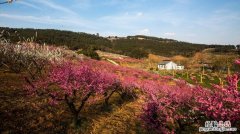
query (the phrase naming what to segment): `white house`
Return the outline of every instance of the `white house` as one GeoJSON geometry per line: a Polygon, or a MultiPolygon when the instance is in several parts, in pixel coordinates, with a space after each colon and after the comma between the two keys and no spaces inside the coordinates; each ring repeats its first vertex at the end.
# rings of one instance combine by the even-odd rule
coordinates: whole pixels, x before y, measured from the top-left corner
{"type": "Polygon", "coordinates": [[[174,61],[167,60],[165,60],[161,62],[158,64],[158,69],[163,70],[183,70],[184,68],[184,66],[183,65],[179,65],[173,62],[174,61]]]}

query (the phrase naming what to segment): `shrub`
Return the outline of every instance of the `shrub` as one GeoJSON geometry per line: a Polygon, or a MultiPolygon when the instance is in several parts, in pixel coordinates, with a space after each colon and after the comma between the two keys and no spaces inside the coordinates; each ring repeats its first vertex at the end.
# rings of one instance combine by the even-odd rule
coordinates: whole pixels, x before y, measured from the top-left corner
{"type": "Polygon", "coordinates": [[[100,60],[100,58],[98,54],[94,51],[95,50],[91,48],[88,48],[84,49],[81,51],[77,53],[81,53],[84,54],[84,55],[92,58],[93,59],[100,60]]]}

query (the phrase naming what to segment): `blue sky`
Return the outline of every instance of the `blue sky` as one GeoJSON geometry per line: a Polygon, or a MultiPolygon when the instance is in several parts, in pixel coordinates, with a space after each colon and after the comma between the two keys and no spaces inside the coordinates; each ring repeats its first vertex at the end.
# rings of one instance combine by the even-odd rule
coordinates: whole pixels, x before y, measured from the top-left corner
{"type": "MultiPolygon", "coordinates": [[[[168,38],[196,43],[217,44],[240,44],[240,0],[19,0],[11,4],[6,4],[0,5],[0,26],[8,27],[29,28],[46,28],[66,30],[91,33],[98,33],[102,36],[114,35],[118,36],[137,35],[137,34],[168,38]]],[[[1,3],[6,0],[0,0],[1,3]]]]}

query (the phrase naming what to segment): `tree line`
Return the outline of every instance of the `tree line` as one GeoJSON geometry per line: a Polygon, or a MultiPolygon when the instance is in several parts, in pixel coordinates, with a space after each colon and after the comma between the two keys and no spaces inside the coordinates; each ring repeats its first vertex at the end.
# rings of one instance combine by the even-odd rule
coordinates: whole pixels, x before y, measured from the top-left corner
{"type": "Polygon", "coordinates": [[[115,40],[108,40],[108,39],[97,35],[80,32],[64,31],[60,30],[48,29],[32,29],[28,28],[26,29],[18,28],[14,28],[0,27],[0,29],[3,33],[3,37],[10,40],[12,43],[16,43],[20,41],[24,41],[31,40],[38,43],[43,44],[45,43],[50,45],[61,46],[65,46],[73,50],[84,49],[82,50],[87,50],[91,48],[95,50],[100,50],[115,53],[126,55],[135,58],[142,58],[147,57],[150,52],[154,54],[168,57],[177,55],[181,55],[189,57],[194,55],[197,52],[199,52],[207,48],[215,48],[214,52],[220,53],[231,52],[235,49],[235,45],[211,45],[191,43],[178,41],[175,40],[162,38],[145,36],[141,35],[133,36],[129,36],[126,38],[118,38],[115,40]]]}

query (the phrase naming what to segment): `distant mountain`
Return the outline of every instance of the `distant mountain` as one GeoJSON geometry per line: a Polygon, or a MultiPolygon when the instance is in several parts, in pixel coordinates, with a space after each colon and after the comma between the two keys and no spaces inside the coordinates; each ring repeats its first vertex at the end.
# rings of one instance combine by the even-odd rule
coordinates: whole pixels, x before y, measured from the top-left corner
{"type": "Polygon", "coordinates": [[[233,45],[211,45],[191,43],[178,41],[177,40],[146,36],[142,35],[131,36],[120,38],[116,36],[112,37],[100,37],[97,33],[96,35],[79,32],[66,31],[50,29],[29,29],[12,28],[0,27],[0,31],[3,31],[3,37],[10,40],[11,42],[15,43],[19,41],[30,40],[30,39],[38,43],[44,43],[52,45],[61,46],[66,46],[73,50],[81,49],[85,49],[90,47],[95,50],[100,50],[115,53],[121,54],[129,56],[136,58],[141,58],[145,57],[150,53],[158,55],[170,57],[171,56],[180,55],[187,56],[191,56],[195,53],[203,50],[207,48],[215,48],[214,50],[217,52],[221,52],[230,51],[236,47],[233,45]]]}

